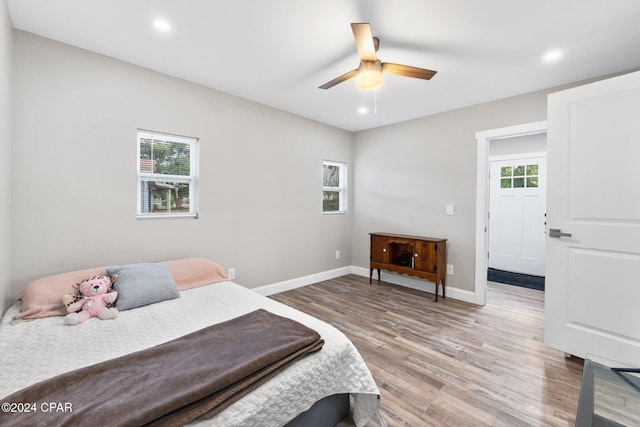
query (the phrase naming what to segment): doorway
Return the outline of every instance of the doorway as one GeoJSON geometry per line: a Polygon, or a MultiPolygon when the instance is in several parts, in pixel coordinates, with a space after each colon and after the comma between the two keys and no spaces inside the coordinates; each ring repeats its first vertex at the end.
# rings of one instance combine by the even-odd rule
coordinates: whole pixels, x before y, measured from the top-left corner
{"type": "MultiPolygon", "coordinates": [[[[492,154],[490,149],[494,147],[493,156],[518,154],[514,153],[499,152],[502,148],[507,147],[513,151],[517,151],[518,141],[525,137],[544,134],[545,149],[540,151],[546,150],[546,135],[547,125],[546,121],[532,123],[477,132],[476,136],[477,144],[477,176],[476,199],[476,255],[475,278],[475,304],[485,305],[486,298],[487,275],[489,260],[489,215],[490,201],[489,160],[492,154]],[[515,144],[510,147],[509,142],[515,144]]],[[[526,170],[524,175],[516,177],[526,179],[526,170]]],[[[515,178],[512,172],[511,179],[515,178]]],[[[529,149],[524,151],[537,151],[529,149]]]]}
{"type": "Polygon", "coordinates": [[[494,140],[489,142],[489,188],[488,237],[488,280],[501,283],[540,290],[544,290],[546,219],[546,132],[494,140]]]}

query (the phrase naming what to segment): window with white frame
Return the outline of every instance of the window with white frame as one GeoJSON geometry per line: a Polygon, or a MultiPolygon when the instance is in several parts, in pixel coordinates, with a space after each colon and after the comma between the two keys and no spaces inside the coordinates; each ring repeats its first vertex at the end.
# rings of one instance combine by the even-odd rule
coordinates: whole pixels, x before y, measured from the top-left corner
{"type": "Polygon", "coordinates": [[[347,210],[347,167],[346,163],[330,161],[323,161],[323,213],[345,213],[347,210]]]}
{"type": "Polygon", "coordinates": [[[138,163],[137,214],[139,218],[160,217],[197,217],[198,188],[198,139],[143,130],[138,130],[137,134],[138,148],[137,165],[138,163]]]}

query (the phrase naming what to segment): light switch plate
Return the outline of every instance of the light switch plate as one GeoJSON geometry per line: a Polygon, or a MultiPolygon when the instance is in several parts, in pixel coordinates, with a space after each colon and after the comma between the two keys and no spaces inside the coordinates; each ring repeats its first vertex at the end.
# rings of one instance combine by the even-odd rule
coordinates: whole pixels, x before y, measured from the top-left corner
{"type": "Polygon", "coordinates": [[[454,215],[454,205],[446,205],[446,214],[449,215],[454,215]]]}

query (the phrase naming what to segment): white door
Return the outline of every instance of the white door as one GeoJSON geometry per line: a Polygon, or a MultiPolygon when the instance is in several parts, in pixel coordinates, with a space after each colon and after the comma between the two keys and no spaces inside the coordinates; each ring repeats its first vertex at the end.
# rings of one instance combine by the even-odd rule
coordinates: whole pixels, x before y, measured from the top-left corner
{"type": "Polygon", "coordinates": [[[548,97],[548,180],[547,221],[548,227],[545,302],[545,344],[580,357],[590,356],[640,367],[640,71],[553,94],[548,97]]]}
{"type": "Polygon", "coordinates": [[[536,156],[525,158],[517,158],[508,160],[490,161],[490,199],[489,222],[489,268],[539,276],[545,276],[545,228],[546,196],[546,157],[536,156]]]}

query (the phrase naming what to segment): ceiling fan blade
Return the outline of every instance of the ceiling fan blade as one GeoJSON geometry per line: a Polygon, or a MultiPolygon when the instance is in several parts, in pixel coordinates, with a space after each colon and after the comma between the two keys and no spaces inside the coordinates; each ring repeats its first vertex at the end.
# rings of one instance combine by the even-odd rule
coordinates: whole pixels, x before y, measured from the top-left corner
{"type": "Polygon", "coordinates": [[[354,69],[326,83],[319,87],[321,89],[328,89],[351,78],[356,76],[359,72],[359,69],[354,69]]]}
{"type": "Polygon", "coordinates": [[[377,60],[375,47],[369,23],[352,23],[351,25],[356,44],[357,49],[361,60],[368,61],[375,61],[377,60]]]}
{"type": "Polygon", "coordinates": [[[430,80],[438,71],[431,70],[410,66],[398,64],[390,63],[382,63],[383,73],[387,73],[402,76],[430,80]]]}

